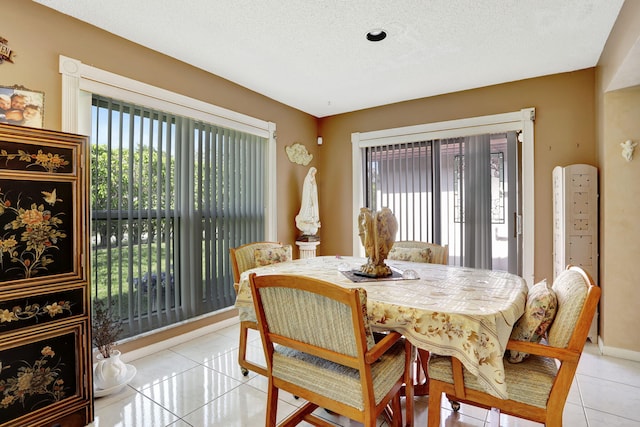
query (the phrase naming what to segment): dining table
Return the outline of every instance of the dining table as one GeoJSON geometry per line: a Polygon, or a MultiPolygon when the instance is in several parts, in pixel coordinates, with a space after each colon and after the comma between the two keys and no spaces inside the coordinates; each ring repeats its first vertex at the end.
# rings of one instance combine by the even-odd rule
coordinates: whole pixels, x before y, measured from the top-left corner
{"type": "Polygon", "coordinates": [[[396,331],[402,334],[416,347],[438,355],[456,357],[471,374],[475,375],[488,393],[503,399],[508,398],[503,357],[514,324],[524,312],[528,289],[525,279],[509,272],[435,264],[389,260],[385,261],[392,271],[392,276],[381,278],[370,278],[355,274],[367,260],[363,257],[321,256],[312,258],[300,259],[250,269],[241,274],[235,305],[239,312],[240,320],[256,320],[249,280],[250,273],[261,275],[288,274],[315,278],[348,288],[365,288],[367,295],[367,310],[370,324],[375,331],[396,331]]]}

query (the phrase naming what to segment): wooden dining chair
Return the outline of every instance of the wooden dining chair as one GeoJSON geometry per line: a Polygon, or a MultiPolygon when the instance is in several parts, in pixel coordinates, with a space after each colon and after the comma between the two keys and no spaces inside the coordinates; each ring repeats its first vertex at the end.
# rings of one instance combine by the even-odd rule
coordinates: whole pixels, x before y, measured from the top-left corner
{"type": "Polygon", "coordinates": [[[501,412],[554,427],[562,426],[563,409],[583,350],[600,295],[600,289],[581,267],[570,266],[555,279],[552,288],[557,298],[557,313],[548,331],[547,343],[539,343],[509,340],[507,349],[530,354],[521,363],[511,363],[504,357],[505,377],[509,399],[501,399],[487,393],[476,377],[468,372],[457,358],[432,356],[429,362],[429,386],[428,427],[440,427],[441,397],[444,392],[449,399],[486,408],[492,408],[497,415],[501,412]]]}
{"type": "MultiPolygon", "coordinates": [[[[292,275],[271,275],[257,276],[253,272],[250,276],[251,289],[267,363],[268,388],[266,426],[275,426],[279,390],[284,390],[308,401],[282,422],[279,426],[293,426],[303,421],[316,425],[326,426],[331,425],[311,413],[319,407],[360,422],[366,427],[375,427],[378,416],[387,410],[394,426],[402,426],[400,391],[403,383],[412,384],[411,371],[411,346],[398,332],[389,332],[376,342],[372,333],[366,312],[366,293],[364,289],[344,288],[322,280],[292,275]]],[[[413,389],[409,386],[406,399],[407,426],[413,423],[413,389]]]]}
{"type": "MultiPolygon", "coordinates": [[[[256,267],[290,260],[292,259],[292,249],[291,245],[283,245],[279,242],[273,242],[265,241],[249,243],[235,248],[230,248],[230,257],[234,280],[234,290],[238,291],[240,276],[243,272],[256,267]]],[[[255,320],[240,320],[240,332],[238,361],[243,375],[247,376],[250,370],[262,375],[266,375],[266,368],[256,364],[247,360],[246,356],[248,335],[249,329],[258,330],[257,323],[255,320]]]]}
{"type": "MultiPolygon", "coordinates": [[[[441,245],[429,242],[415,241],[396,241],[388,255],[388,259],[395,260],[448,265],[448,245],[441,245]]],[[[417,349],[415,384],[415,393],[418,395],[426,395],[428,386],[428,376],[427,365],[429,358],[429,351],[422,349],[417,349]]]]}

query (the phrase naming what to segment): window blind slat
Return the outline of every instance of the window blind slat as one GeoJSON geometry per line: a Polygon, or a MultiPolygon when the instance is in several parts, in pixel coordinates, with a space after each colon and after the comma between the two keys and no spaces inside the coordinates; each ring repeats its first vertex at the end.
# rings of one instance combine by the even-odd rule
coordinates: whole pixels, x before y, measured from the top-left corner
{"type": "Polygon", "coordinates": [[[264,238],[264,219],[267,139],[240,132],[94,95],[92,117],[94,129],[92,144],[92,172],[94,179],[92,203],[92,246],[93,298],[98,299],[116,297],[118,314],[125,322],[127,337],[231,305],[235,300],[228,248],[264,238]]]}

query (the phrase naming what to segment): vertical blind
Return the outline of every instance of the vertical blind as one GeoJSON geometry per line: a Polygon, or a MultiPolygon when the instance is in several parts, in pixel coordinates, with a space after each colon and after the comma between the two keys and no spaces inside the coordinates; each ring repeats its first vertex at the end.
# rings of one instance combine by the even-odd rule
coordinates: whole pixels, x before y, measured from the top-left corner
{"type": "Polygon", "coordinates": [[[366,148],[363,156],[365,179],[365,202],[370,209],[379,210],[383,207],[390,208],[398,221],[399,228],[396,240],[434,241],[433,202],[434,168],[433,143],[429,141],[377,146],[366,148]]]}
{"type": "Polygon", "coordinates": [[[267,140],[258,136],[99,96],[94,94],[92,112],[91,171],[92,281],[93,298],[109,300],[115,312],[124,320],[127,337],[233,305],[235,297],[228,249],[250,241],[263,240],[265,224],[264,218],[267,140]]]}
{"type": "MultiPolygon", "coordinates": [[[[492,232],[504,232],[505,225],[504,201],[507,195],[504,189],[504,155],[507,137],[503,134],[484,134],[472,136],[373,146],[363,148],[363,164],[365,204],[374,211],[389,206],[398,221],[399,229],[395,240],[417,240],[449,245],[450,263],[470,267],[491,269],[496,260],[493,253],[497,238],[492,232]]],[[[509,138],[515,141],[514,132],[509,132],[509,138]]]]}

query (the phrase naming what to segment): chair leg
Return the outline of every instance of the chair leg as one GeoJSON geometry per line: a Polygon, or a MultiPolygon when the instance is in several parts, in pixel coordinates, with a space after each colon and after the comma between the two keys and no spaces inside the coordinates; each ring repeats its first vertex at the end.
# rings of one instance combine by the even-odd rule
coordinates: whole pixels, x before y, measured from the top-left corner
{"type": "Polygon", "coordinates": [[[238,362],[241,368],[241,371],[244,376],[248,375],[249,370],[261,375],[267,376],[267,368],[251,362],[246,359],[247,344],[248,338],[248,333],[249,329],[257,329],[255,322],[246,322],[240,322],[240,334],[239,345],[238,362]]]}
{"type": "Polygon", "coordinates": [[[277,407],[278,399],[278,389],[274,386],[272,377],[270,377],[268,387],[267,405],[266,418],[266,426],[276,426],[277,407]]]}
{"type": "Polygon", "coordinates": [[[416,396],[428,395],[428,362],[430,353],[428,351],[417,348],[416,367],[416,374],[414,392],[416,396]]]}
{"type": "Polygon", "coordinates": [[[431,386],[430,391],[428,407],[428,427],[440,427],[440,415],[441,411],[440,408],[441,404],[442,392],[440,391],[436,393],[431,386]]]}
{"type": "Polygon", "coordinates": [[[552,427],[562,427],[563,425],[562,421],[563,419],[562,415],[563,411],[550,411],[548,410],[546,415],[547,417],[545,424],[545,426],[552,427]]]}
{"type": "Polygon", "coordinates": [[[393,415],[392,424],[395,427],[402,427],[402,412],[400,398],[400,393],[397,393],[391,402],[393,415]]]}
{"type": "MultiPolygon", "coordinates": [[[[373,415],[373,411],[368,410],[370,411],[365,411],[365,417],[363,422],[363,426],[366,427],[376,427],[377,425],[377,418],[373,415]]],[[[393,426],[395,422],[394,419],[395,421],[396,414],[394,413],[391,419],[392,425],[393,426]]],[[[392,409],[395,413],[395,411],[393,408],[394,404],[392,404],[392,409]]]]}
{"type": "Polygon", "coordinates": [[[247,368],[242,365],[246,359],[247,340],[248,332],[248,328],[244,322],[240,322],[240,330],[239,349],[238,362],[241,367],[241,371],[243,376],[247,376],[249,372],[247,368]]]}
{"type": "Polygon", "coordinates": [[[404,391],[405,397],[405,427],[412,427],[414,420],[414,379],[412,373],[412,362],[411,357],[413,353],[412,345],[409,341],[405,339],[405,346],[406,356],[405,361],[406,365],[404,383],[405,381],[405,387],[404,391]]]}

